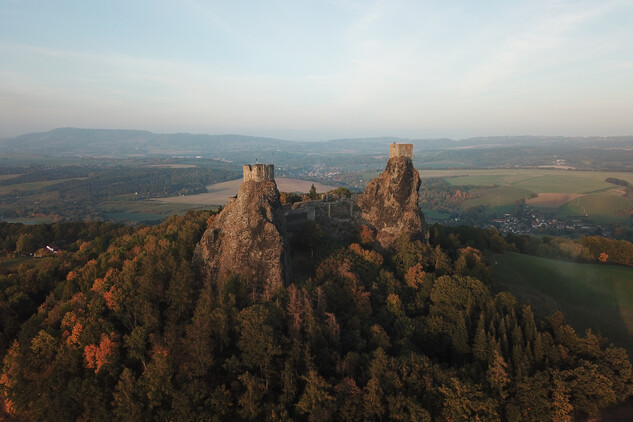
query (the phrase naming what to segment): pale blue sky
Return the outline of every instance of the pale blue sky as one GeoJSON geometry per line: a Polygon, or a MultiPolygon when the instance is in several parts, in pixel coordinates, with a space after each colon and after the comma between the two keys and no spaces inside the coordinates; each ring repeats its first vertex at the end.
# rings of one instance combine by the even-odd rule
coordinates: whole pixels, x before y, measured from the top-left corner
{"type": "Polygon", "coordinates": [[[160,132],[235,133],[307,140],[368,136],[435,137],[458,138],[493,135],[633,135],[633,0],[555,1],[355,1],[351,0],[293,1],[180,1],[0,0],[0,137],[67,126],[93,128],[133,128],[160,132]]]}

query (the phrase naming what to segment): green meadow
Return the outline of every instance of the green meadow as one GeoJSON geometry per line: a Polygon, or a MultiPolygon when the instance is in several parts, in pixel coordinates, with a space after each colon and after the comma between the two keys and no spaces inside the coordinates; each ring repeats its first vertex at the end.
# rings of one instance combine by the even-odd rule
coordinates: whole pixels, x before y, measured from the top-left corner
{"type": "Polygon", "coordinates": [[[529,199],[532,192],[526,189],[510,186],[501,186],[496,188],[484,189],[476,189],[475,192],[480,196],[477,198],[465,201],[462,205],[462,209],[466,209],[482,205],[492,208],[502,207],[512,205],[517,201],[525,199],[529,199]]]}
{"type": "Polygon", "coordinates": [[[568,323],[582,334],[589,328],[595,332],[600,332],[618,346],[624,347],[633,353],[633,268],[629,267],[601,264],[585,264],[560,261],[509,252],[502,255],[495,255],[493,269],[494,280],[504,290],[511,291],[519,300],[529,303],[535,312],[541,316],[546,316],[558,310],[562,311],[568,323]]]}
{"type": "Polygon", "coordinates": [[[559,208],[558,214],[562,216],[587,216],[599,222],[612,222],[620,220],[628,220],[628,215],[627,210],[633,209],[633,201],[626,197],[609,194],[589,194],[568,202],[559,208]]]}
{"type": "Polygon", "coordinates": [[[30,256],[19,256],[14,258],[6,257],[0,258],[0,269],[5,270],[16,271],[20,265],[25,265],[30,268],[37,267],[49,262],[54,258],[48,257],[37,258],[30,256]]]}
{"type": "Polygon", "coordinates": [[[624,197],[624,188],[605,182],[606,178],[613,177],[633,183],[633,173],[537,169],[487,169],[467,170],[463,169],[445,170],[420,170],[421,177],[441,177],[453,186],[471,186],[470,191],[479,197],[462,202],[461,207],[465,210],[484,205],[490,214],[505,210],[518,201],[525,200],[528,205],[558,217],[587,217],[597,222],[628,222],[633,208],[633,200],[624,197]]]}

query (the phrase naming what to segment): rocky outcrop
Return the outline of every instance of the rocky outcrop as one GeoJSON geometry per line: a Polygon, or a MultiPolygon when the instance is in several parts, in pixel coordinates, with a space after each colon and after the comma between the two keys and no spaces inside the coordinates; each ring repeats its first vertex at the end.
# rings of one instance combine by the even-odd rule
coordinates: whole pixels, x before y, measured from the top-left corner
{"type": "Polygon", "coordinates": [[[246,176],[240,188],[236,198],[230,202],[212,222],[194,251],[194,261],[206,279],[220,284],[231,274],[237,275],[255,292],[267,296],[277,288],[282,286],[289,276],[290,265],[285,219],[276,184],[270,177],[255,178],[246,176]]]}
{"type": "Polygon", "coordinates": [[[368,184],[364,193],[358,196],[358,204],[361,210],[361,221],[377,230],[377,241],[384,247],[389,247],[401,234],[409,234],[415,238],[424,239],[426,229],[424,217],[418,204],[420,181],[419,173],[413,166],[411,156],[412,148],[398,149],[392,145],[391,154],[385,170],[368,184]]]}

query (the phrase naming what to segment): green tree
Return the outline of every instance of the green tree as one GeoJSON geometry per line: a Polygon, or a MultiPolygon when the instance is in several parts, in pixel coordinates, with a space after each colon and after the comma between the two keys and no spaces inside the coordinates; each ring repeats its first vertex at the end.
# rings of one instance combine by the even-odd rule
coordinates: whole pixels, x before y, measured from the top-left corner
{"type": "Polygon", "coordinates": [[[308,420],[316,422],[323,421],[327,421],[331,419],[334,408],[335,401],[329,390],[330,386],[323,377],[318,374],[315,370],[310,370],[307,376],[301,378],[306,381],[305,389],[297,405],[298,410],[303,414],[308,414],[308,420]]]}
{"type": "Polygon", "coordinates": [[[473,343],[472,350],[474,357],[483,363],[488,361],[488,350],[487,337],[485,329],[485,319],[483,311],[480,315],[477,326],[473,343]]]}
{"type": "Polygon", "coordinates": [[[499,352],[495,350],[492,361],[489,365],[486,374],[486,378],[491,387],[492,387],[499,397],[504,398],[507,396],[506,387],[511,381],[508,375],[508,367],[503,357],[499,352]]]}
{"type": "Polygon", "coordinates": [[[20,235],[16,242],[16,252],[20,254],[28,254],[32,253],[40,247],[46,246],[44,245],[38,245],[36,240],[32,233],[25,233],[20,235]]]}
{"type": "Polygon", "coordinates": [[[486,396],[479,385],[473,385],[465,383],[454,377],[451,377],[449,382],[439,387],[443,402],[441,414],[444,420],[455,421],[501,421],[496,410],[497,406],[496,402],[492,399],[486,396]]]}
{"type": "Polygon", "coordinates": [[[308,194],[308,198],[312,200],[315,200],[319,198],[319,196],[316,190],[316,188],[314,184],[312,184],[310,190],[308,194]]]}
{"type": "Polygon", "coordinates": [[[114,410],[114,414],[118,420],[127,421],[137,421],[145,418],[144,411],[143,391],[142,388],[129,368],[125,368],[120,376],[113,395],[114,399],[112,403],[114,410]]]}
{"type": "Polygon", "coordinates": [[[262,400],[267,389],[262,379],[251,374],[248,371],[238,377],[239,380],[243,388],[243,392],[238,401],[240,408],[238,412],[245,420],[254,420],[258,418],[262,411],[262,400]]]}
{"type": "Polygon", "coordinates": [[[242,310],[237,317],[238,323],[238,330],[239,336],[237,345],[241,352],[241,361],[244,367],[251,370],[256,369],[264,376],[267,389],[274,372],[273,364],[277,355],[281,354],[281,349],[277,342],[275,332],[269,322],[271,318],[270,313],[266,307],[260,304],[256,304],[242,310]]]}

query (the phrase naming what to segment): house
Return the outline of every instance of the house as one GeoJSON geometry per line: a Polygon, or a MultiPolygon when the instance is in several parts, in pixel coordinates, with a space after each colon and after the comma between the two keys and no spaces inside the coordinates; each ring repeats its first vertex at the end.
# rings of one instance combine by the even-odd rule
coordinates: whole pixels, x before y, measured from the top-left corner
{"type": "Polygon", "coordinates": [[[48,245],[47,244],[46,249],[54,254],[61,252],[61,249],[58,247],[54,245],[48,245]]]}

